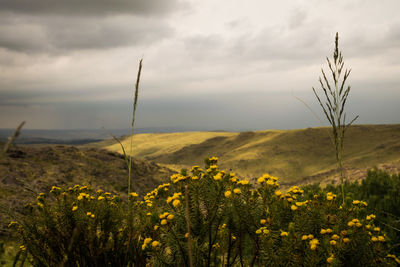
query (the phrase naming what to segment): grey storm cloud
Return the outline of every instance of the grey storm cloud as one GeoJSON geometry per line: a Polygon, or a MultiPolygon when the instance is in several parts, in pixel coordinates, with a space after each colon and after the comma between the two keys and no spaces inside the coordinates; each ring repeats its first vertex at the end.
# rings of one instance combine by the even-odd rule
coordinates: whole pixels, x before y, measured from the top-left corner
{"type": "Polygon", "coordinates": [[[148,45],[173,34],[173,30],[165,21],[164,16],[180,9],[184,5],[177,1],[149,0],[137,0],[133,1],[117,0],[110,1],[96,0],[74,1],[42,0],[32,1],[24,0],[12,1],[2,0],[0,7],[0,47],[8,50],[27,53],[63,53],[70,50],[91,49],[103,49],[128,46],[134,46],[144,44],[148,45]]]}
{"type": "Polygon", "coordinates": [[[167,25],[160,22],[138,17],[109,17],[102,20],[79,18],[45,18],[33,19],[28,22],[12,23],[3,23],[0,27],[0,47],[15,51],[24,52],[55,52],[80,49],[100,49],[145,44],[149,44],[172,34],[173,30],[167,25]]]}
{"type": "Polygon", "coordinates": [[[119,14],[148,15],[163,15],[177,9],[181,8],[184,4],[176,0],[93,0],[34,0],[1,0],[1,9],[4,11],[8,11],[14,13],[46,15],[66,15],[70,16],[77,15],[92,15],[97,16],[119,14]]]}

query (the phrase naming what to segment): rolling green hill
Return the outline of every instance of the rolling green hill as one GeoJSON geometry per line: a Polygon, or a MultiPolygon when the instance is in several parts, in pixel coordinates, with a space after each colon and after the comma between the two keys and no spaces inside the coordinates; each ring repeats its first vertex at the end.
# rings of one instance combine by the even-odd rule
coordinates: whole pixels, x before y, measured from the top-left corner
{"type": "MultiPolygon", "coordinates": [[[[133,155],[136,157],[151,160],[174,169],[189,168],[194,165],[201,164],[206,157],[215,156],[220,157],[221,168],[228,170],[232,169],[237,175],[255,178],[266,172],[279,177],[282,182],[287,183],[327,182],[336,179],[334,151],[329,136],[330,128],[321,127],[295,130],[270,130],[250,132],[198,132],[158,134],[138,134],[133,137],[133,155]]],[[[348,128],[345,142],[344,165],[347,170],[347,175],[352,179],[360,179],[368,168],[378,166],[397,171],[400,167],[400,125],[359,125],[348,128]]],[[[119,144],[107,145],[103,148],[120,153],[121,149],[119,144]]],[[[125,138],[122,142],[129,153],[130,138],[125,138]]]]}

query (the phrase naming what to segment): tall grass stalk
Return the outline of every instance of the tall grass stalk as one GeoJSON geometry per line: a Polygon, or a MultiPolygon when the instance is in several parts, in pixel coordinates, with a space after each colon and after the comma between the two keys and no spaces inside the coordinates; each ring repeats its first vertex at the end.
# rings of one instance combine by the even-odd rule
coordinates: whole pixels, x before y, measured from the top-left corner
{"type": "Polygon", "coordinates": [[[0,155],[0,159],[4,157],[6,154],[9,148],[15,140],[20,134],[20,132],[25,123],[25,121],[22,121],[19,125],[14,132],[12,136],[9,137],[7,142],[4,146],[2,151],[0,155]]]}
{"type": "Polygon", "coordinates": [[[323,79],[319,76],[319,82],[325,97],[326,103],[322,102],[314,87],[312,89],[327,119],[332,127],[332,133],[334,144],[336,159],[340,175],[343,203],[345,198],[344,191],[344,178],[342,161],[343,151],[343,146],[346,129],[359,117],[357,116],[347,124],[346,123],[345,105],[352,86],[345,87],[346,81],[350,74],[351,70],[345,69],[342,81],[340,81],[344,65],[343,57],[341,52],[338,47],[338,33],[336,33],[335,42],[335,47],[333,55],[333,64],[327,56],[327,62],[333,78],[333,86],[329,81],[323,69],[321,69],[323,79]]]}
{"type": "Polygon", "coordinates": [[[138,95],[139,89],[139,85],[142,67],[142,63],[143,59],[141,59],[139,63],[139,65],[136,83],[135,85],[135,89],[133,106],[132,121],[131,126],[130,145],[129,163],[128,168],[128,199],[131,191],[131,186],[132,166],[132,160],[133,142],[134,126],[136,110],[137,106],[138,95]]]}

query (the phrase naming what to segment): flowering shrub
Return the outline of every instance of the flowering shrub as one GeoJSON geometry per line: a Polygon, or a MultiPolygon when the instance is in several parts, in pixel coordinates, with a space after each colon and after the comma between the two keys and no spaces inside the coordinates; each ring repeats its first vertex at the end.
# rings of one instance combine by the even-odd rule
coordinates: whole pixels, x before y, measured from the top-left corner
{"type": "Polygon", "coordinates": [[[122,201],[119,197],[100,190],[95,192],[85,186],[77,186],[64,190],[54,186],[49,194],[40,194],[35,202],[27,206],[25,215],[20,221],[11,223],[10,227],[15,227],[22,239],[20,257],[26,256],[33,265],[125,266],[131,264],[138,266],[152,265],[157,266],[238,266],[351,266],[395,266],[400,263],[399,258],[390,253],[389,239],[374,222],[376,216],[366,212],[367,202],[349,199],[343,204],[333,192],[315,194],[309,198],[305,198],[303,190],[296,186],[285,190],[281,189],[277,178],[267,174],[258,178],[256,185],[218,168],[218,158],[213,157],[206,160],[205,170],[196,165],[189,171],[184,171],[171,177],[171,183],[161,185],[141,199],[135,192],[130,194],[128,201],[122,201]]]}

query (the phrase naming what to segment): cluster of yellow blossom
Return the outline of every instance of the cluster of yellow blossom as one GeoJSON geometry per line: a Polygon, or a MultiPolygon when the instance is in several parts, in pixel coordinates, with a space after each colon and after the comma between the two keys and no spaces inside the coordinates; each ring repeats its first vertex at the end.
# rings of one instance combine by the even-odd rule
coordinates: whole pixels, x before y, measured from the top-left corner
{"type": "Polygon", "coordinates": [[[232,196],[232,192],[229,190],[225,192],[224,195],[226,198],[230,198],[232,196]]]}
{"type": "Polygon", "coordinates": [[[50,193],[57,193],[61,191],[61,188],[56,186],[52,186],[51,191],[50,189],[50,193]]]}
{"type": "Polygon", "coordinates": [[[90,197],[91,196],[87,193],[79,193],[78,197],[77,195],[77,200],[79,200],[79,201],[85,198],[85,199],[89,199],[90,197]]]}
{"type": "Polygon", "coordinates": [[[310,234],[308,235],[302,235],[302,238],[301,238],[303,241],[310,240],[314,239],[314,235],[310,234]]]}
{"type": "Polygon", "coordinates": [[[160,246],[160,242],[156,241],[152,241],[152,238],[148,237],[150,238],[146,238],[145,237],[144,242],[142,246],[142,251],[143,249],[144,251],[151,242],[151,246],[154,248],[156,248],[160,246]]]}
{"type": "MultiPolygon", "coordinates": [[[[165,225],[169,222],[167,221],[172,221],[174,219],[174,215],[169,213],[170,212],[164,212],[163,214],[159,215],[160,221],[161,219],[160,223],[161,225],[165,225]]],[[[156,228],[155,230],[157,230],[156,228]]]]}
{"type": "Polygon", "coordinates": [[[333,192],[328,192],[326,198],[328,201],[332,201],[332,200],[336,199],[337,195],[336,197],[336,194],[331,193],[333,192]]]}
{"type": "Polygon", "coordinates": [[[197,166],[193,166],[191,169],[191,171],[192,173],[204,171],[199,167],[201,166],[195,165],[197,166]]]}
{"type": "Polygon", "coordinates": [[[290,193],[298,195],[302,195],[304,192],[305,191],[301,189],[297,186],[294,186],[290,188],[287,192],[288,193],[290,193]]]}
{"type": "Polygon", "coordinates": [[[234,188],[233,191],[235,194],[241,194],[241,189],[239,188],[234,188]]]}
{"type": "Polygon", "coordinates": [[[229,178],[230,182],[235,183],[238,181],[238,178],[237,178],[235,173],[229,173],[229,178]]]}
{"type": "Polygon", "coordinates": [[[258,229],[257,229],[255,233],[259,235],[261,234],[266,235],[267,235],[271,232],[266,228],[268,227],[262,227],[258,229]]]}
{"type": "Polygon", "coordinates": [[[353,200],[352,204],[355,205],[367,207],[367,203],[364,201],[357,200],[353,200]]]}
{"type": "Polygon", "coordinates": [[[320,232],[322,235],[326,234],[330,234],[334,231],[333,230],[329,228],[327,229],[321,229],[320,232]]]}
{"type": "Polygon", "coordinates": [[[213,243],[212,248],[216,249],[220,249],[221,247],[218,242],[214,244],[213,243]]]}
{"type": "Polygon", "coordinates": [[[331,264],[332,263],[334,259],[334,255],[332,254],[329,255],[331,256],[327,258],[327,263],[331,264]]]}
{"type": "Polygon", "coordinates": [[[176,208],[180,206],[181,204],[180,198],[182,197],[182,193],[178,192],[180,193],[174,193],[173,196],[168,197],[166,201],[169,205],[172,201],[172,205],[176,208]]]}
{"type": "Polygon", "coordinates": [[[347,225],[350,227],[356,227],[358,228],[362,226],[362,225],[358,219],[354,219],[350,221],[349,221],[347,225]]]}
{"type": "Polygon", "coordinates": [[[213,177],[214,180],[218,181],[222,180],[224,172],[222,171],[220,172],[219,172],[215,175],[213,177]]]}
{"type": "Polygon", "coordinates": [[[309,242],[310,248],[311,250],[315,250],[316,249],[318,244],[319,244],[319,240],[315,238],[312,238],[309,242]]]}
{"type": "Polygon", "coordinates": [[[171,182],[175,183],[174,184],[179,182],[180,181],[186,180],[188,177],[189,176],[184,176],[180,174],[174,174],[170,177],[171,181],[171,182]]]}
{"type": "Polygon", "coordinates": [[[366,220],[369,221],[374,219],[377,217],[373,214],[368,215],[366,216],[366,220]]]}
{"type": "Polygon", "coordinates": [[[87,212],[86,215],[91,218],[95,218],[95,215],[93,213],[89,212],[87,212]]]}
{"type": "Polygon", "coordinates": [[[78,208],[78,206],[77,205],[73,205],[72,207],[72,211],[76,211],[78,208]]]}
{"type": "Polygon", "coordinates": [[[9,228],[15,225],[18,225],[18,222],[14,221],[11,221],[8,225],[9,228]]]}
{"type": "Polygon", "coordinates": [[[371,239],[372,242],[385,242],[385,237],[383,236],[372,236],[371,239]]]}
{"type": "Polygon", "coordinates": [[[236,183],[239,185],[249,185],[249,181],[245,179],[241,180],[236,183]]]}
{"type": "Polygon", "coordinates": [[[282,236],[280,237],[287,237],[288,236],[288,232],[284,231],[282,231],[280,235],[282,236]]]}
{"type": "Polygon", "coordinates": [[[262,176],[257,179],[257,183],[261,184],[265,184],[269,186],[274,186],[279,187],[279,183],[277,182],[278,178],[270,175],[268,174],[263,174],[262,176]]]}
{"type": "Polygon", "coordinates": [[[386,257],[394,259],[396,263],[400,265],[400,259],[395,256],[396,255],[391,254],[387,254],[387,256],[386,257]]]}

